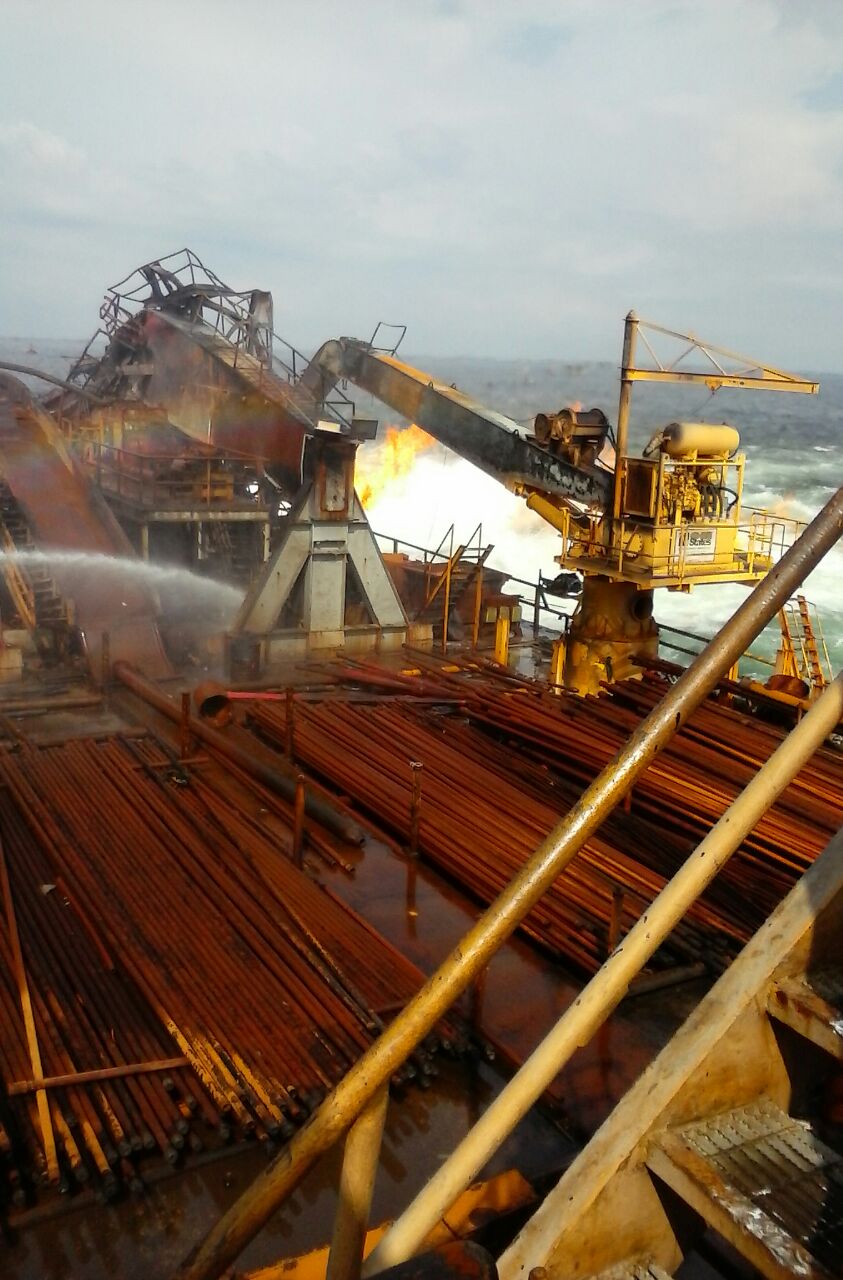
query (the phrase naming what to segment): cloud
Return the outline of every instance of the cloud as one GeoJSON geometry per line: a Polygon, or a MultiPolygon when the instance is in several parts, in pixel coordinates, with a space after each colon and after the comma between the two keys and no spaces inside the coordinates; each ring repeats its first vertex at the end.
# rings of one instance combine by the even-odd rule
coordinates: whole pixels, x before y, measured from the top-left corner
{"type": "Polygon", "coordinates": [[[525,0],[517,6],[478,0],[401,6],[378,0],[359,5],[320,0],[301,7],[249,0],[236,8],[208,0],[199,27],[191,4],[144,4],[144,38],[138,38],[137,8],[83,0],[71,7],[6,0],[0,67],[1,206],[7,233],[0,251],[0,330],[24,324],[36,333],[90,329],[93,297],[138,263],[189,243],[232,285],[273,287],[280,324],[304,346],[334,331],[370,331],[377,317],[408,320],[416,349],[485,353],[614,355],[621,317],[630,306],[779,360],[839,365],[836,339],[843,303],[811,282],[840,274],[843,154],[843,104],[838,71],[843,55],[843,9],[823,2],[640,0],[633,6],[610,0],[525,0]],[[781,349],[776,316],[797,309],[801,319],[794,352],[781,349]]]}

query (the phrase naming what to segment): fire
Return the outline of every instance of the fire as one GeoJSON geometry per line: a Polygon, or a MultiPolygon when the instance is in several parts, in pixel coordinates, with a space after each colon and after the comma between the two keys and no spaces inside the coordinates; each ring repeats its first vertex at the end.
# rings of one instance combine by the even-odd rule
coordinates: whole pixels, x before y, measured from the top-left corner
{"type": "Polygon", "coordinates": [[[582,402],[578,401],[574,401],[569,407],[574,413],[579,413],[582,409],[582,402]]]}
{"type": "Polygon", "coordinates": [[[393,426],[387,427],[386,436],[371,456],[361,455],[357,470],[360,500],[365,509],[369,507],[396,481],[408,475],[414,466],[417,455],[435,444],[435,439],[414,423],[404,429],[393,426]]]}

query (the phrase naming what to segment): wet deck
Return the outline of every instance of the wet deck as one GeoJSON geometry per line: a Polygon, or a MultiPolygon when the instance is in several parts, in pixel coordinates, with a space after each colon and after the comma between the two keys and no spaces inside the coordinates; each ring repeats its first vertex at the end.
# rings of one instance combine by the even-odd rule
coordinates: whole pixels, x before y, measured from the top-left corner
{"type": "MultiPolygon", "coordinates": [[[[266,1162],[264,1147],[254,1143],[189,1160],[185,1171],[146,1171],[147,1194],[105,1207],[86,1194],[45,1205],[22,1216],[6,1262],[11,1280],[79,1276],[86,1280],[167,1274],[266,1162]]],[[[427,1178],[506,1080],[506,1063],[520,1061],[573,998],[582,983],[542,951],[517,938],[509,942],[492,963],[476,1013],[482,1035],[496,1046],[497,1061],[439,1059],[439,1074],[427,1091],[411,1086],[391,1106],[371,1221],[391,1216],[427,1178]]],[[[630,1000],[619,1009],[592,1045],[578,1055],[555,1084],[556,1112],[534,1111],[495,1158],[489,1173],[516,1165],[530,1178],[559,1169],[650,1059],[699,996],[700,983],[630,1000]]],[[[338,899],[346,903],[424,972],[432,971],[479,913],[476,903],[424,863],[411,862],[371,837],[361,849],[347,853],[354,875],[320,861],[310,868],[338,899]]],[[[336,1153],[318,1168],[242,1257],[243,1266],[256,1266],[325,1242],[329,1234],[338,1164],[336,1153]]],[[[104,707],[17,720],[18,728],[38,740],[113,730],[121,725],[146,726],[175,746],[178,728],[124,691],[113,691],[104,707]]],[[[209,760],[202,773],[224,792],[243,789],[225,768],[209,760]]]]}

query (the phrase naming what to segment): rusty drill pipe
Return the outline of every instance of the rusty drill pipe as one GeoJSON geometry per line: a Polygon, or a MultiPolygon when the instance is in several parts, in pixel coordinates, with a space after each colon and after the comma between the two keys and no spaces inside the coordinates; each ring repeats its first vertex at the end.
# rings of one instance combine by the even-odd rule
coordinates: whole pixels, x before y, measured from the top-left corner
{"type": "MultiPolygon", "coordinates": [[[[295,801],[297,771],[282,772],[280,768],[271,768],[251,756],[247,750],[230,741],[196,717],[188,716],[188,723],[191,735],[203,742],[208,748],[225,757],[270,790],[290,801],[295,801]]],[[[181,706],[125,662],[118,662],[113,665],[112,675],[149,705],[176,723],[182,723],[181,706]]],[[[306,802],[306,814],[347,843],[362,844],[365,837],[361,827],[350,819],[340,814],[329,803],[309,793],[306,802]]]]}

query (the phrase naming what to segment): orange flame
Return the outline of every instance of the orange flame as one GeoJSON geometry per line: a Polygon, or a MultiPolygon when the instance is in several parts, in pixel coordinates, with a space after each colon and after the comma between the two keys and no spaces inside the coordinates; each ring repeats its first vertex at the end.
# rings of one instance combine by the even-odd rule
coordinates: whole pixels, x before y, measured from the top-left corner
{"type": "Polygon", "coordinates": [[[414,466],[417,455],[436,443],[435,439],[414,423],[404,429],[393,426],[388,427],[384,439],[370,457],[361,454],[357,468],[360,501],[368,509],[393,484],[410,473],[414,466]]]}
{"type": "Polygon", "coordinates": [[[578,401],[574,401],[569,407],[573,412],[578,413],[582,410],[582,402],[578,401]]]}

